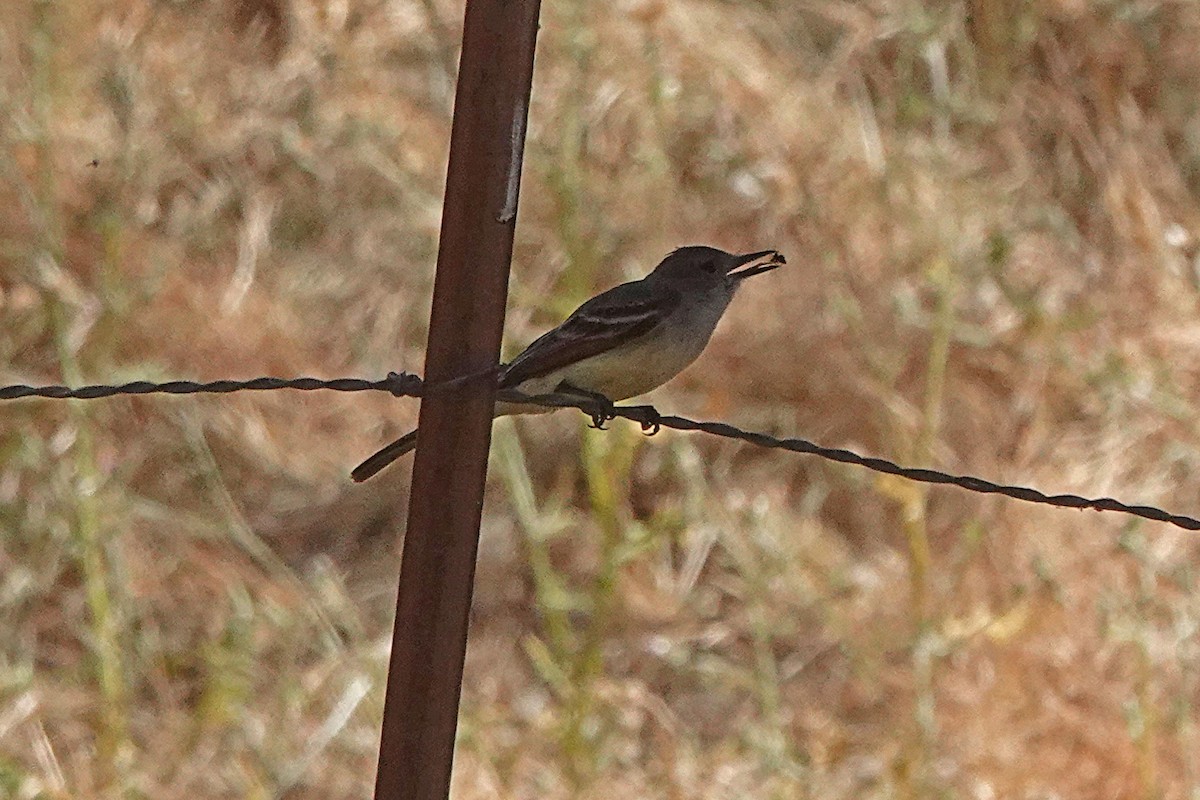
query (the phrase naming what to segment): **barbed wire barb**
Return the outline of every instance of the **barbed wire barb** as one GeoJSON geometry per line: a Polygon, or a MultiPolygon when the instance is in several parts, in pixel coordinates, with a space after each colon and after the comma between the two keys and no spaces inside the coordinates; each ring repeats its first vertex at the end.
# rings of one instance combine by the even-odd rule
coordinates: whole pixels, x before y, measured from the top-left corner
{"type": "MultiPolygon", "coordinates": [[[[699,432],[749,443],[757,446],[805,454],[923,483],[954,486],[976,493],[1001,495],[1024,502],[1060,507],[1121,513],[1168,524],[1191,531],[1200,530],[1200,519],[1169,512],[1151,505],[1130,505],[1110,497],[1090,498],[1072,494],[1049,495],[1030,487],[1001,484],[977,477],[952,474],[926,468],[906,467],[881,458],[860,455],[850,450],[825,447],[801,438],[786,438],[742,429],[726,423],[694,420],[673,415],[661,415],[651,406],[610,406],[598,409],[594,400],[559,394],[530,396],[511,390],[498,391],[497,398],[555,407],[576,407],[598,422],[619,417],[639,423],[648,433],[661,426],[687,432],[699,432]]],[[[247,380],[132,382],[116,385],[89,385],[84,387],[12,385],[0,386],[0,400],[33,398],[54,399],[97,399],[117,396],[159,394],[224,394],[236,392],[288,389],[305,391],[326,390],[345,392],[382,391],[397,397],[420,397],[424,392],[461,390],[476,379],[495,374],[495,367],[427,387],[417,375],[393,372],[380,381],[355,378],[320,379],[307,377],[288,379],[263,377],[247,380]]]]}

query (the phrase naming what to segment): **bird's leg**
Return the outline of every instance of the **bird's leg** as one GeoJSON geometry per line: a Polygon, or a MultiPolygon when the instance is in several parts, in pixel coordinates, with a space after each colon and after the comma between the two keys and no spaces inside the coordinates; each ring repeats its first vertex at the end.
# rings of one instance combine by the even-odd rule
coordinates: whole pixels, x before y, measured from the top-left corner
{"type": "Polygon", "coordinates": [[[636,405],[634,406],[620,406],[613,410],[619,411],[621,415],[638,423],[645,434],[651,436],[657,434],[661,429],[661,415],[653,405],[636,405]]]}
{"type": "Polygon", "coordinates": [[[615,418],[613,402],[603,394],[580,388],[563,381],[557,386],[555,391],[559,393],[579,396],[589,401],[587,408],[581,410],[590,415],[592,420],[592,427],[599,430],[605,430],[604,426],[606,422],[615,418]]]}

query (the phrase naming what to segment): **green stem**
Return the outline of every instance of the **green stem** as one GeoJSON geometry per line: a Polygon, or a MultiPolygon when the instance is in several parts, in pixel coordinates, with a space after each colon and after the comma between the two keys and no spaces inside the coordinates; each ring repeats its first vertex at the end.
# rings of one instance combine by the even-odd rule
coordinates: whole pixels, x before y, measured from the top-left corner
{"type": "MultiPolygon", "coordinates": [[[[133,752],[128,727],[127,683],[121,651],[119,614],[109,585],[110,561],[97,498],[102,481],[84,403],[72,401],[68,407],[77,432],[73,450],[76,477],[74,534],[91,626],[91,643],[102,702],[97,746],[106,781],[119,780],[127,771],[122,767],[133,752]]],[[[38,0],[34,4],[33,28],[28,45],[33,67],[33,107],[37,133],[38,177],[37,184],[38,206],[44,223],[42,249],[56,270],[62,268],[65,250],[64,238],[58,217],[52,138],[53,102],[57,86],[54,77],[54,3],[50,0],[38,0]]],[[[72,385],[84,383],[76,346],[71,341],[66,303],[49,289],[47,312],[63,378],[72,385]]]]}
{"type": "MultiPolygon", "coordinates": [[[[932,559],[927,520],[928,488],[922,485],[905,494],[903,527],[907,541],[910,566],[911,593],[910,602],[916,629],[913,650],[914,691],[913,704],[914,721],[918,732],[909,767],[905,772],[906,793],[912,796],[927,795],[932,743],[936,735],[936,704],[934,694],[934,656],[930,650],[935,643],[928,638],[935,635],[931,625],[929,594],[932,559]]],[[[939,431],[949,352],[955,321],[954,307],[955,279],[952,262],[944,256],[940,256],[930,265],[929,277],[938,295],[928,356],[922,423],[911,457],[914,463],[927,464],[931,459],[939,431]]]]}

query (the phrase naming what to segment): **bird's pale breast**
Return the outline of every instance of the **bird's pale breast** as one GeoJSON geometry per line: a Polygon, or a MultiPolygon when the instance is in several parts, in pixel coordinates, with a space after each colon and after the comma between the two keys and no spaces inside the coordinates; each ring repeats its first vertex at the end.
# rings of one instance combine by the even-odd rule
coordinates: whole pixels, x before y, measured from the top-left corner
{"type": "Polygon", "coordinates": [[[693,362],[705,348],[727,303],[684,304],[672,316],[643,337],[604,353],[582,360],[555,373],[522,385],[523,391],[551,392],[562,380],[585,390],[597,392],[614,401],[620,401],[646,393],[668,381],[693,362]]]}

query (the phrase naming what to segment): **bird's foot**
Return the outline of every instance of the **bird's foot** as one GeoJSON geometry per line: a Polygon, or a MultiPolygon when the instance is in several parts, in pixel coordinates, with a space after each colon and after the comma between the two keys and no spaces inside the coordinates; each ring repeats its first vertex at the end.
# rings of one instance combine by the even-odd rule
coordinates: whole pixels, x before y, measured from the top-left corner
{"type": "Polygon", "coordinates": [[[605,424],[616,417],[613,402],[603,394],[579,388],[564,382],[557,387],[558,392],[583,398],[585,402],[581,406],[581,410],[592,418],[590,427],[599,430],[606,430],[605,424]]]}
{"type": "Polygon", "coordinates": [[[621,415],[636,422],[641,426],[642,432],[649,436],[657,434],[661,429],[661,416],[655,407],[650,405],[638,405],[636,406],[623,406],[619,408],[621,415]]]}
{"type": "Polygon", "coordinates": [[[615,408],[612,402],[602,396],[595,398],[589,398],[583,411],[591,417],[591,423],[589,427],[599,430],[606,430],[605,424],[616,417],[615,408]]]}

